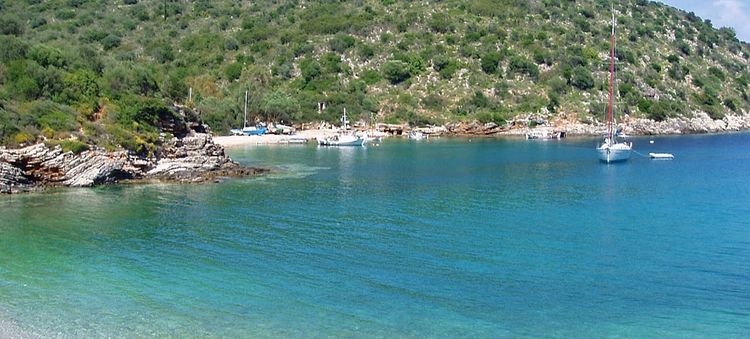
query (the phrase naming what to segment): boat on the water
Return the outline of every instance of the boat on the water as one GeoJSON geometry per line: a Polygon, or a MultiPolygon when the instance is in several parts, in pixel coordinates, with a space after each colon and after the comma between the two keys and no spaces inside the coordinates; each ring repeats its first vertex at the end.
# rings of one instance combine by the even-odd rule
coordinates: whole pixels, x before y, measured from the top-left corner
{"type": "Polygon", "coordinates": [[[318,137],[317,140],[319,146],[365,146],[367,138],[357,134],[349,131],[349,122],[346,113],[346,109],[344,109],[343,115],[341,119],[342,127],[339,133],[330,137],[318,137]]]}
{"type": "Polygon", "coordinates": [[[408,133],[408,138],[414,140],[424,140],[429,138],[429,135],[424,133],[420,131],[412,131],[408,133]]]}
{"type": "Polygon", "coordinates": [[[629,160],[632,149],[632,143],[623,142],[617,140],[616,127],[616,123],[614,117],[613,106],[613,102],[615,75],[615,64],[614,60],[615,54],[615,19],[613,10],[612,19],[612,24],[610,54],[609,99],[607,117],[607,131],[602,144],[597,147],[599,158],[602,162],[609,163],[629,160]]]}
{"type": "Polygon", "coordinates": [[[666,159],[670,160],[674,158],[673,154],[669,153],[649,153],[650,158],[655,159],[666,159]]]}
{"type": "Polygon", "coordinates": [[[365,142],[365,139],[351,134],[345,134],[343,135],[335,135],[330,137],[322,138],[317,138],[318,145],[323,146],[364,146],[365,142]]]}

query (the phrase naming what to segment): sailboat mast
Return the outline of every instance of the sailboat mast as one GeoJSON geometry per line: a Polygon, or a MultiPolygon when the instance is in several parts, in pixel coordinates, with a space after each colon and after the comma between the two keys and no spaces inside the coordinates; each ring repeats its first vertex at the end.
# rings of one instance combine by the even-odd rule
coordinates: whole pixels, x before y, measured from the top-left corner
{"type": "Polygon", "coordinates": [[[248,91],[245,91],[244,106],[244,116],[243,129],[247,127],[247,111],[248,95],[248,91]]]}
{"type": "Polygon", "coordinates": [[[608,117],[608,137],[611,141],[613,137],[613,95],[614,73],[614,69],[615,65],[614,61],[615,53],[615,21],[614,10],[613,8],[612,17],[612,30],[611,37],[610,60],[610,71],[609,94],[608,117]]]}

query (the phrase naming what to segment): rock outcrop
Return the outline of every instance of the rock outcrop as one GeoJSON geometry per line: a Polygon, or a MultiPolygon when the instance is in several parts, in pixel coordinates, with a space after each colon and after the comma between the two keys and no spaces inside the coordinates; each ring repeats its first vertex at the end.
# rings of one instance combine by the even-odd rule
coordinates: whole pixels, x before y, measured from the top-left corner
{"type": "Polygon", "coordinates": [[[148,157],[124,150],[109,151],[90,145],[89,149],[80,153],[66,152],[58,145],[51,147],[44,143],[40,143],[18,149],[7,149],[0,147],[0,193],[15,193],[56,186],[81,187],[119,182],[125,180],[140,181],[201,182],[214,180],[218,177],[254,175],[268,170],[244,167],[233,161],[225,154],[223,147],[214,143],[209,130],[192,112],[181,107],[174,106],[175,114],[169,114],[159,120],[158,126],[163,136],[172,135],[171,139],[161,140],[155,152],[148,157]]]}
{"type": "Polygon", "coordinates": [[[0,193],[12,193],[28,191],[42,187],[59,186],[80,187],[119,182],[123,180],[152,180],[186,182],[200,182],[212,180],[220,176],[241,176],[259,173],[264,170],[243,167],[226,156],[222,147],[214,143],[210,134],[192,132],[181,138],[176,137],[164,143],[157,157],[144,157],[131,154],[125,151],[108,151],[96,148],[77,154],[63,151],[59,145],[50,147],[42,143],[19,149],[7,150],[0,150],[0,193]]]}

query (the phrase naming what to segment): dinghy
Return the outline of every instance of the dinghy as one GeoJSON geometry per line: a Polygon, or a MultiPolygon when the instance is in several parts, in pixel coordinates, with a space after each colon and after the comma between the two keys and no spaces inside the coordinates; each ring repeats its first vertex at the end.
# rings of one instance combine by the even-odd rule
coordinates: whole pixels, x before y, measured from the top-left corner
{"type": "Polygon", "coordinates": [[[655,159],[672,159],[674,158],[673,154],[669,153],[649,153],[650,158],[655,159]]]}

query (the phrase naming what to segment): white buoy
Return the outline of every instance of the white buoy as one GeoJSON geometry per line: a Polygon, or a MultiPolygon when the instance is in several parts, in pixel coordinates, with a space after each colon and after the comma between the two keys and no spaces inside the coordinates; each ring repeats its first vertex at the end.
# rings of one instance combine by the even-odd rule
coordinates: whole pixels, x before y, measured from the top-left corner
{"type": "Polygon", "coordinates": [[[652,144],[654,143],[654,140],[651,140],[649,141],[651,145],[652,144]]]}

